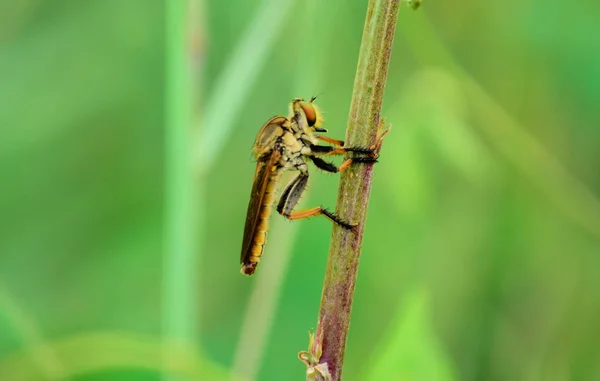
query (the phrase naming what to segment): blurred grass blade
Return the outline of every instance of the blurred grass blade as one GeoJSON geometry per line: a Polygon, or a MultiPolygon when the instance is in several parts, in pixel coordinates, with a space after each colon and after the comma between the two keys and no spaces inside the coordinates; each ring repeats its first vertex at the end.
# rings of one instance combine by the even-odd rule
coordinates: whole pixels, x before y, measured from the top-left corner
{"type": "Polygon", "coordinates": [[[201,123],[203,132],[198,145],[201,149],[197,150],[196,160],[201,174],[211,168],[223,146],[231,129],[233,122],[247,101],[249,92],[267,58],[276,37],[280,35],[280,31],[292,7],[294,0],[264,0],[248,28],[242,33],[243,37],[232,53],[227,64],[213,85],[213,90],[207,99],[205,107],[205,113],[201,123]]]}
{"type": "Polygon", "coordinates": [[[495,147],[536,185],[544,191],[548,197],[567,217],[590,233],[600,239],[600,202],[595,194],[581,181],[571,174],[567,168],[533,136],[518,124],[516,120],[491,98],[483,88],[473,80],[468,80],[465,86],[473,103],[476,114],[482,122],[478,125],[489,136],[495,147]]]}
{"type": "MultiPolygon", "coordinates": [[[[192,144],[191,117],[192,95],[190,84],[191,71],[188,62],[188,34],[190,30],[188,20],[188,0],[168,0],[166,4],[166,23],[167,45],[166,70],[166,104],[165,191],[164,268],[163,291],[163,332],[165,338],[183,344],[193,343],[196,338],[199,299],[196,292],[198,280],[197,276],[195,235],[197,231],[197,215],[199,206],[195,201],[198,197],[192,162],[192,144]]],[[[165,362],[170,353],[165,352],[165,362]]]]}
{"type": "Polygon", "coordinates": [[[12,381],[65,380],[82,375],[120,369],[151,370],[170,373],[177,376],[179,380],[207,380],[216,381],[229,379],[227,370],[209,361],[201,354],[196,353],[191,346],[165,342],[153,338],[121,332],[93,332],[50,341],[41,348],[38,344],[26,349],[34,351],[50,350],[64,363],[64,369],[60,377],[49,378],[33,363],[30,356],[22,351],[6,355],[0,361],[0,374],[2,380],[12,381]]]}
{"type": "Polygon", "coordinates": [[[244,375],[246,381],[255,380],[260,369],[264,354],[282,290],[286,272],[291,258],[292,247],[294,243],[297,229],[296,225],[290,224],[280,218],[272,222],[269,243],[265,248],[264,257],[269,259],[261,262],[260,272],[256,277],[250,297],[242,326],[240,339],[237,346],[233,368],[235,374],[244,375]]]}
{"type": "Polygon", "coordinates": [[[457,379],[453,373],[451,362],[441,347],[433,331],[429,298],[424,291],[406,295],[404,304],[398,313],[387,333],[382,336],[384,342],[380,344],[374,352],[374,360],[366,362],[367,366],[366,373],[361,379],[373,381],[387,380],[408,381],[451,381],[457,379]]]}
{"type": "MultiPolygon", "coordinates": [[[[387,115],[389,119],[404,127],[397,134],[408,134],[410,138],[418,138],[420,144],[434,146],[437,150],[443,163],[452,167],[470,181],[479,186],[489,186],[495,183],[494,176],[497,172],[492,154],[484,143],[468,122],[469,118],[466,95],[460,84],[454,77],[443,70],[427,68],[420,71],[411,77],[387,115]]],[[[405,137],[394,138],[397,144],[407,145],[411,146],[415,143],[404,144],[405,137]]],[[[412,156],[402,152],[393,152],[392,155],[402,156],[410,160],[412,156]]],[[[403,187],[394,187],[394,192],[403,192],[403,187]]],[[[398,177],[396,169],[392,169],[394,173],[394,178],[398,177]]],[[[404,185],[412,187],[412,183],[404,185]]],[[[415,151],[413,147],[406,148],[415,151]]]]}
{"type": "Polygon", "coordinates": [[[427,170],[425,153],[423,148],[422,133],[421,125],[407,113],[403,113],[404,107],[399,106],[394,110],[398,110],[397,117],[390,115],[390,120],[394,120],[395,124],[408,127],[396,130],[386,138],[394,149],[386,152],[387,161],[381,161],[381,169],[387,176],[381,176],[381,181],[386,183],[385,191],[389,192],[389,196],[400,215],[415,222],[426,218],[427,214],[425,211],[430,210],[435,187],[432,186],[431,174],[427,170]]]}
{"type": "MultiPolygon", "coordinates": [[[[48,345],[43,336],[39,331],[33,317],[28,315],[16,302],[11,296],[3,283],[0,283],[0,316],[4,315],[12,327],[12,331],[21,341],[24,353],[23,358],[30,363],[29,367],[40,373],[39,380],[54,380],[63,379],[64,369],[63,365],[58,358],[52,347],[48,345]]],[[[7,378],[7,373],[3,372],[3,368],[0,365],[0,378],[3,380],[14,380],[11,378],[7,378]]]]}

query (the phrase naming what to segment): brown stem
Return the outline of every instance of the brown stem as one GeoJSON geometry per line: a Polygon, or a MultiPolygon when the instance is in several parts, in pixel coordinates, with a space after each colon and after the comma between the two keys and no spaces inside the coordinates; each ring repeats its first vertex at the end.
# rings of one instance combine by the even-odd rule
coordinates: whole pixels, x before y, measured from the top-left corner
{"type": "MultiPolygon", "coordinates": [[[[373,164],[355,164],[341,174],[336,213],[359,225],[352,232],[334,224],[324,283],[320,310],[316,334],[309,350],[314,361],[307,374],[311,380],[341,380],[343,360],[361,248],[365,219],[372,181],[373,164]]],[[[376,144],[380,130],[380,115],[400,0],[369,0],[361,45],[345,142],[349,146],[369,146],[376,144]]]]}

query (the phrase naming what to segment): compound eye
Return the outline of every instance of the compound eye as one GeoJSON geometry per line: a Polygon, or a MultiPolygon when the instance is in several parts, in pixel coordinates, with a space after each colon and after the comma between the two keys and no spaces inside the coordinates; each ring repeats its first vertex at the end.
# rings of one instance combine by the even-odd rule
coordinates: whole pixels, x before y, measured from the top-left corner
{"type": "Polygon", "coordinates": [[[308,124],[310,127],[314,126],[317,120],[317,116],[315,108],[311,105],[312,104],[302,102],[300,105],[305,113],[308,124]]]}

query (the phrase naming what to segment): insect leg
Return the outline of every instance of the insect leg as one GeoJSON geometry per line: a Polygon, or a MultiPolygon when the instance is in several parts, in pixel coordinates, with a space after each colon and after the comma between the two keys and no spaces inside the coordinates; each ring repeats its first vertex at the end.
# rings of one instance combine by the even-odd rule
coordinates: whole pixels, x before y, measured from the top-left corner
{"type": "Polygon", "coordinates": [[[308,173],[301,172],[298,176],[293,179],[285,188],[281,195],[276,209],[279,213],[283,215],[283,211],[287,209],[286,206],[290,203],[294,204],[289,206],[289,210],[293,209],[301,197],[302,194],[306,187],[308,180],[308,173]]]}
{"type": "Polygon", "coordinates": [[[337,140],[324,136],[320,135],[316,135],[315,137],[320,140],[324,141],[337,146],[343,146],[345,141],[337,140]]]}
{"type": "MultiPolygon", "coordinates": [[[[311,156],[310,159],[312,160],[316,167],[324,171],[328,172],[335,173],[339,172],[345,168],[346,167],[342,168],[344,166],[345,162],[339,167],[338,168],[335,164],[326,161],[314,156],[311,156]]],[[[346,160],[346,161],[350,160],[351,162],[351,159],[346,160]]]]}
{"type": "Polygon", "coordinates": [[[351,158],[347,159],[338,167],[331,163],[314,156],[311,157],[311,159],[317,168],[327,172],[336,173],[340,172],[349,167],[353,162],[358,163],[373,163],[377,162],[377,159],[368,157],[363,157],[351,158]]]}
{"type": "Polygon", "coordinates": [[[322,215],[334,222],[347,229],[351,229],[356,226],[345,221],[333,213],[320,206],[308,210],[295,212],[293,211],[306,187],[308,180],[308,172],[301,172],[296,178],[291,181],[285,189],[277,205],[277,211],[286,218],[290,220],[295,220],[315,216],[322,215]]]}
{"type": "MultiPolygon", "coordinates": [[[[378,137],[376,144],[369,147],[344,147],[344,141],[336,140],[323,136],[315,136],[319,139],[339,147],[325,146],[312,144],[310,147],[314,154],[319,155],[342,155],[349,152],[370,155],[376,158],[380,154],[378,153],[382,140],[389,131],[389,128],[378,137]]],[[[354,160],[358,162],[374,162],[372,161],[360,161],[354,160]]]]}
{"type": "Polygon", "coordinates": [[[327,156],[332,155],[342,155],[349,152],[356,153],[364,154],[373,155],[375,151],[375,147],[368,147],[370,148],[362,147],[337,147],[317,145],[311,145],[310,148],[314,154],[327,156]]]}

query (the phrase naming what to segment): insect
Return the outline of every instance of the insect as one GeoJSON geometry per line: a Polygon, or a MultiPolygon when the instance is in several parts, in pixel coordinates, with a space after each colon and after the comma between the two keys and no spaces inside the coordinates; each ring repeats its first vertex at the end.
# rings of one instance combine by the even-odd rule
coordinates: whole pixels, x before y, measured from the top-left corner
{"type": "Polygon", "coordinates": [[[353,147],[344,147],[344,142],[314,133],[326,133],[327,130],[321,127],[323,120],[318,108],[314,103],[315,96],[308,102],[296,97],[289,105],[289,117],[275,116],[268,120],[259,131],[253,147],[253,151],[257,164],[246,219],[241,252],[241,274],[253,275],[262,255],[266,239],[272,207],[280,178],[284,171],[296,170],[300,173],[284,188],[276,207],[277,212],[290,220],[294,220],[322,215],[345,229],[353,229],[354,225],[321,206],[302,211],[293,211],[306,187],[309,176],[307,161],[312,161],[315,166],[324,171],[336,173],[346,169],[351,163],[371,163],[376,162],[375,146],[369,148],[353,147]],[[318,157],[328,155],[340,155],[350,152],[363,155],[346,159],[339,167],[318,157]],[[319,140],[333,145],[320,145],[319,140]]]}

